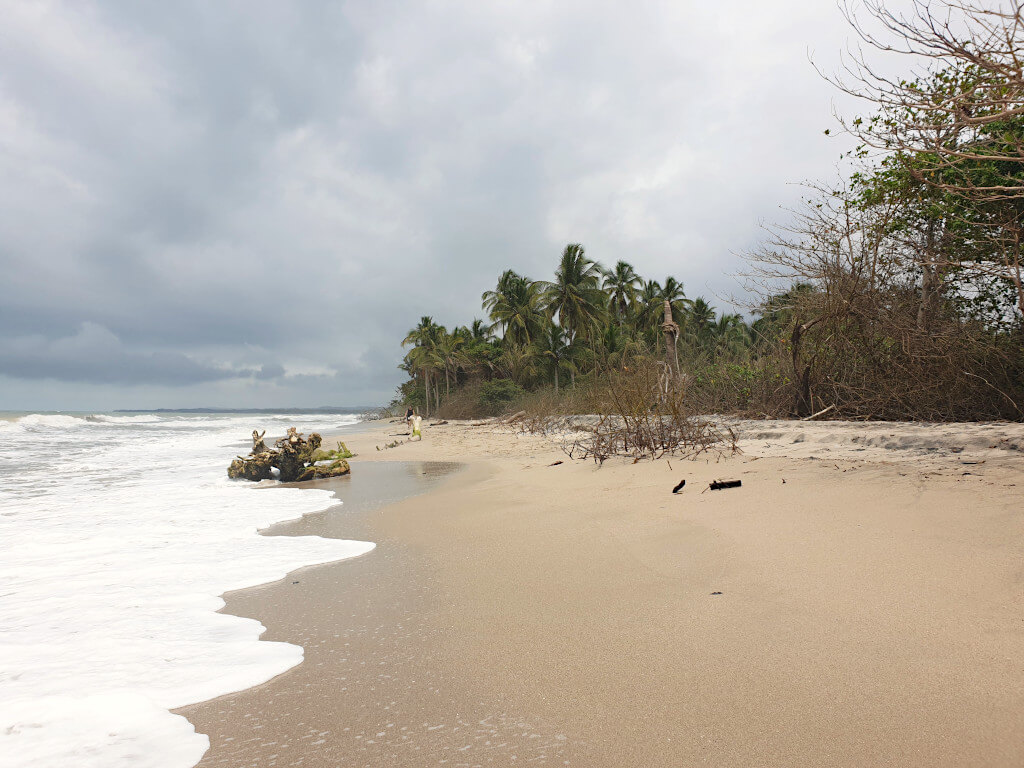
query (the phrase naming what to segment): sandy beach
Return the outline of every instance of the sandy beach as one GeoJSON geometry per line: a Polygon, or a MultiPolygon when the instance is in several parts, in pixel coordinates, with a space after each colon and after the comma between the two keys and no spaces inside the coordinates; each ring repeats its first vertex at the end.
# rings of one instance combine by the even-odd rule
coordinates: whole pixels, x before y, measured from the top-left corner
{"type": "Polygon", "coordinates": [[[268,628],[264,637],[304,646],[305,662],[264,685],[180,710],[212,742],[201,766],[423,766],[427,765],[726,766],[1018,766],[1024,764],[1024,434],[1023,426],[750,422],[739,424],[742,454],[686,460],[581,462],[570,460],[553,438],[521,434],[501,426],[453,423],[426,428],[424,441],[379,451],[403,425],[376,422],[345,441],[357,453],[352,478],[331,481],[348,504],[267,530],[268,535],[323,535],[377,542],[363,557],[296,571],[280,582],[226,595],[228,612],[257,618],[268,628]],[[741,488],[706,491],[714,479],[741,479],[741,488]],[[375,501],[356,489],[389,489],[375,501]],[[386,504],[417,489],[421,495],[386,504]]]}

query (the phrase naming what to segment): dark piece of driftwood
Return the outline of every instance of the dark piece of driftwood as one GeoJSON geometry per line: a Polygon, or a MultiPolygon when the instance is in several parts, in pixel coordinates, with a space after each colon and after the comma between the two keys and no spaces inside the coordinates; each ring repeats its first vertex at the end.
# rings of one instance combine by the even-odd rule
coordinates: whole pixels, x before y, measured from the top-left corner
{"type": "Polygon", "coordinates": [[[549,466],[555,466],[563,464],[563,462],[562,460],[558,460],[548,465],[549,466]]]}
{"type": "Polygon", "coordinates": [[[268,448],[263,440],[264,433],[253,432],[253,449],[247,457],[238,456],[227,469],[230,478],[257,481],[273,478],[273,469],[278,469],[278,479],[283,482],[298,482],[318,478],[335,477],[350,473],[349,464],[335,452],[328,453],[319,451],[322,439],[318,433],[312,433],[307,439],[292,426],[285,436],[274,442],[274,449],[268,448]],[[327,464],[316,465],[318,458],[333,455],[336,459],[327,464]]]}
{"type": "Polygon", "coordinates": [[[732,480],[730,481],[713,481],[709,486],[710,490],[716,490],[741,487],[741,480],[732,480]]]}
{"type": "Polygon", "coordinates": [[[673,488],[672,493],[675,494],[679,493],[682,490],[686,483],[686,479],[683,479],[673,488]]]}

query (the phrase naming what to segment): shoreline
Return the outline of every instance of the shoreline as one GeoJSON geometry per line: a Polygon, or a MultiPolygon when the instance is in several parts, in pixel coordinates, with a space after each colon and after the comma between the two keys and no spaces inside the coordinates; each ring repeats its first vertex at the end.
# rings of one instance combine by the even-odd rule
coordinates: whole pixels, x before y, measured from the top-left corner
{"type": "MultiPolygon", "coordinates": [[[[281,582],[227,595],[227,611],[256,616],[269,628],[264,638],[298,643],[307,649],[303,664],[259,687],[178,710],[212,739],[202,765],[424,765],[447,759],[450,764],[657,765],[1013,765],[1024,761],[1024,640],[1019,583],[1024,521],[1016,508],[1023,463],[1015,450],[993,455],[983,439],[945,452],[850,443],[848,456],[807,433],[829,428],[830,422],[798,423],[789,450],[818,450],[820,458],[746,454],[722,460],[574,463],[545,438],[458,423],[426,429],[424,441],[375,452],[396,425],[370,423],[365,431],[343,437],[358,454],[352,472],[375,462],[441,460],[466,462],[468,467],[425,495],[376,509],[343,535],[377,542],[377,549],[361,558],[302,569],[281,582]],[[708,481],[723,476],[742,478],[743,488],[701,494],[708,481]],[[668,491],[684,475],[689,483],[678,497],[668,491]]],[[[914,429],[886,422],[886,436],[914,429]]],[[[1016,439],[1017,425],[995,425],[1016,439]]]]}

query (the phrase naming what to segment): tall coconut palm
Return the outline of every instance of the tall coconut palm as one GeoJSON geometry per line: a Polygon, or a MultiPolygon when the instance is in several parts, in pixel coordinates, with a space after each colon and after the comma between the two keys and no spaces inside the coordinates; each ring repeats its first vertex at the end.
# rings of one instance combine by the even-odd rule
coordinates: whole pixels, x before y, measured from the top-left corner
{"type": "Polygon", "coordinates": [[[652,350],[657,349],[660,337],[660,327],[663,311],[663,302],[661,298],[662,287],[656,280],[646,280],[643,284],[637,294],[631,313],[631,324],[635,337],[641,340],[652,350]]]}
{"type": "Polygon", "coordinates": [[[553,282],[540,282],[545,307],[550,317],[557,317],[559,324],[572,339],[591,336],[605,316],[606,296],[600,287],[601,267],[587,258],[582,245],[575,243],[565,247],[553,282]]]}
{"type": "Polygon", "coordinates": [[[626,262],[619,260],[614,268],[604,273],[603,288],[608,295],[611,309],[619,325],[622,325],[637,297],[639,289],[643,282],[632,266],[626,262]]]}
{"type": "Polygon", "coordinates": [[[506,270],[499,279],[495,289],[487,291],[482,295],[483,307],[489,312],[489,316],[493,324],[490,330],[500,328],[504,338],[513,344],[524,346],[530,343],[542,326],[543,316],[541,312],[541,295],[537,284],[511,270],[506,270]]]}
{"type": "Polygon", "coordinates": [[[431,399],[431,372],[438,367],[438,358],[436,352],[436,346],[441,333],[445,329],[435,323],[430,316],[422,316],[418,325],[409,332],[402,343],[402,347],[412,345],[414,346],[405,356],[406,363],[411,369],[419,371],[423,377],[425,400],[425,415],[429,415],[431,399]]]}
{"type": "Polygon", "coordinates": [[[575,370],[573,361],[577,356],[581,342],[577,340],[570,340],[566,331],[558,325],[549,321],[545,326],[543,331],[534,342],[534,347],[543,367],[552,372],[556,395],[560,386],[560,371],[567,371],[574,377],[575,370]]]}
{"type": "Polygon", "coordinates": [[[690,336],[700,344],[705,346],[713,336],[712,327],[715,321],[715,309],[702,297],[698,297],[691,302],[686,314],[687,328],[690,336]]]}
{"type": "Polygon", "coordinates": [[[451,377],[457,377],[458,371],[464,359],[463,351],[464,339],[459,333],[448,334],[442,327],[434,346],[434,352],[444,372],[445,380],[445,395],[447,398],[450,394],[451,377]]]}
{"type": "Polygon", "coordinates": [[[660,301],[663,305],[661,284],[654,280],[645,280],[637,294],[636,300],[633,306],[633,317],[635,327],[640,330],[650,325],[655,317],[660,317],[661,311],[660,301]]]}

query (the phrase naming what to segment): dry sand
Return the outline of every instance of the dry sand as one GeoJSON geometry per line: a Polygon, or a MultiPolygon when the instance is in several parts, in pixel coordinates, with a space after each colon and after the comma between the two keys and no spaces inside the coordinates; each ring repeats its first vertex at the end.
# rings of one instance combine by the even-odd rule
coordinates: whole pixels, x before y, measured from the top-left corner
{"type": "Polygon", "coordinates": [[[583,766],[1024,766],[1024,428],[1020,425],[940,425],[749,422],[740,424],[744,454],[719,460],[575,463],[548,439],[462,423],[426,428],[424,441],[377,452],[397,426],[381,423],[346,441],[359,455],[352,467],[401,497],[397,472],[425,477],[435,487],[424,495],[375,509],[356,503],[276,528],[270,533],[335,535],[376,541],[377,549],[362,558],[302,570],[277,583],[228,595],[226,611],[259,618],[269,628],[264,638],[300,643],[307,652],[303,664],[259,687],[181,710],[212,742],[202,766],[381,766],[570,765],[583,766]],[[741,489],[702,491],[715,478],[742,479],[741,489]],[[465,462],[463,469],[433,464],[376,465],[391,462],[465,462]],[[686,489],[674,496],[670,488],[685,477],[686,489]]]}

